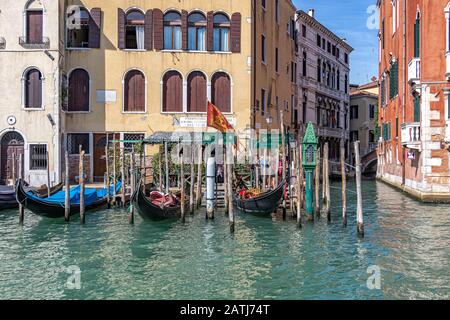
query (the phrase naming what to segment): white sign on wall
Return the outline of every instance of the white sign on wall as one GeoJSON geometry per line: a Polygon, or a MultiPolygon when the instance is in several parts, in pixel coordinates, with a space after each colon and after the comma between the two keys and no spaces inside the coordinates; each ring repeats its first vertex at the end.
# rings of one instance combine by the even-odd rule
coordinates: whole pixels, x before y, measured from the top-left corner
{"type": "MultiPolygon", "coordinates": [[[[189,128],[206,128],[207,126],[207,118],[205,117],[180,117],[179,124],[180,127],[189,128]]],[[[226,117],[230,124],[234,127],[236,127],[237,123],[237,119],[233,117],[226,117]]]]}
{"type": "Polygon", "coordinates": [[[104,103],[108,104],[115,103],[117,100],[117,95],[116,90],[97,90],[96,95],[96,99],[97,103],[104,103]]]}
{"type": "Polygon", "coordinates": [[[415,160],[416,158],[416,153],[413,151],[411,151],[407,153],[407,158],[410,160],[415,160]]]}

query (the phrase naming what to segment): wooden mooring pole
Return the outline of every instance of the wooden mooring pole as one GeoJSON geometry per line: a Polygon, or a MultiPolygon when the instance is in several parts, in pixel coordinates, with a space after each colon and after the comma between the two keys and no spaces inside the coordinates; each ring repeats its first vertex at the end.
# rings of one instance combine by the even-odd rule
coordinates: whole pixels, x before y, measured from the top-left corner
{"type": "MultiPolygon", "coordinates": [[[[112,162],[113,168],[113,192],[112,205],[114,205],[115,206],[117,202],[117,171],[116,167],[117,153],[117,146],[115,140],[113,143],[113,164],[112,162]]],[[[113,141],[115,138],[115,134],[113,134],[113,141]]]]}
{"type": "Polygon", "coordinates": [[[233,233],[235,232],[235,215],[234,208],[232,204],[233,199],[232,198],[232,194],[231,190],[233,190],[232,185],[233,187],[233,165],[231,161],[230,161],[229,165],[227,162],[226,166],[227,176],[227,182],[226,180],[227,187],[230,192],[228,192],[228,200],[229,206],[228,211],[230,228],[230,232],[233,233]]]}
{"type": "Polygon", "coordinates": [[[320,218],[320,181],[321,163],[320,161],[321,157],[320,148],[318,148],[317,153],[317,166],[315,170],[315,214],[317,218],[320,218]]]}
{"type": "Polygon", "coordinates": [[[324,174],[323,179],[323,186],[325,190],[324,205],[324,213],[327,217],[327,221],[331,221],[330,197],[330,185],[329,181],[330,177],[329,168],[329,146],[327,141],[324,146],[323,169],[324,174]]]}
{"type": "Polygon", "coordinates": [[[189,201],[190,211],[190,215],[194,214],[194,195],[195,175],[195,155],[194,144],[191,144],[190,163],[190,188],[189,201]]]}
{"type": "MultiPolygon", "coordinates": [[[[23,179],[23,154],[19,154],[19,177],[22,181],[23,179]]],[[[24,207],[22,203],[19,203],[19,222],[22,223],[23,223],[24,219],[24,207]]]]}
{"type": "Polygon", "coordinates": [[[197,175],[197,185],[196,198],[196,202],[197,210],[201,207],[202,199],[202,177],[203,157],[203,153],[202,146],[199,142],[198,149],[198,162],[197,166],[198,170],[197,175]]]}
{"type": "Polygon", "coordinates": [[[50,174],[50,170],[49,153],[47,149],[46,154],[47,170],[46,175],[47,173],[47,196],[50,197],[51,193],[51,189],[50,174]]]}
{"type": "Polygon", "coordinates": [[[224,180],[224,196],[225,210],[225,214],[229,214],[229,208],[230,202],[229,204],[229,199],[228,195],[231,190],[229,190],[228,185],[228,171],[227,162],[228,160],[226,148],[225,147],[224,155],[223,168],[224,168],[223,172],[224,180]]]}
{"type": "Polygon", "coordinates": [[[169,185],[169,169],[168,152],[168,144],[166,141],[164,144],[165,168],[165,191],[168,195],[170,186],[169,185]]]}
{"type": "MultiPolygon", "coordinates": [[[[286,189],[286,146],[285,135],[284,118],[284,114],[282,109],[280,113],[281,124],[280,125],[281,130],[282,146],[282,150],[281,154],[282,160],[282,178],[285,183],[284,190],[285,191],[286,189]]],[[[283,219],[286,219],[286,192],[284,192],[283,193],[282,209],[283,213],[283,219]]]]}
{"type": "Polygon", "coordinates": [[[341,171],[342,181],[342,188],[341,192],[342,202],[342,210],[343,226],[346,227],[347,225],[347,209],[346,188],[346,174],[345,153],[345,147],[341,145],[340,152],[341,171]]]}
{"type": "Polygon", "coordinates": [[[65,208],[65,221],[68,222],[70,218],[70,175],[69,158],[69,154],[67,150],[65,153],[65,208]]]}
{"type": "Polygon", "coordinates": [[[184,164],[184,149],[180,155],[180,173],[181,193],[181,220],[183,224],[185,221],[185,196],[186,198],[185,191],[185,183],[184,164]]]}
{"type": "Polygon", "coordinates": [[[80,223],[83,224],[85,223],[85,197],[84,193],[85,189],[84,174],[84,155],[85,151],[81,149],[83,148],[81,144],[79,147],[79,175],[80,195],[80,202],[79,207],[80,205],[80,223]]]}
{"type": "Polygon", "coordinates": [[[126,200],[125,197],[126,183],[125,174],[125,152],[124,148],[120,148],[120,153],[121,179],[121,207],[124,207],[125,205],[126,200]]]}
{"type": "MultiPolygon", "coordinates": [[[[134,147],[133,145],[132,150],[132,151],[130,155],[130,180],[131,196],[133,196],[135,191],[136,183],[135,164],[135,160],[134,147]]],[[[133,203],[134,202],[130,201],[130,206],[129,210],[130,210],[129,220],[130,224],[134,224],[134,208],[133,203]]]]}
{"type": "Polygon", "coordinates": [[[302,228],[302,214],[301,210],[302,206],[302,195],[303,183],[303,179],[302,152],[302,146],[300,138],[299,141],[298,151],[295,151],[296,169],[298,170],[296,171],[297,177],[297,187],[296,185],[297,193],[297,226],[298,228],[302,228]]]}
{"type": "Polygon", "coordinates": [[[12,154],[12,179],[13,187],[16,188],[16,182],[17,184],[16,177],[16,155],[14,151],[12,154]]]}
{"type": "Polygon", "coordinates": [[[355,153],[356,171],[356,177],[357,199],[357,228],[358,234],[360,237],[364,237],[364,233],[363,212],[362,198],[361,179],[361,169],[360,150],[359,146],[360,142],[356,141],[354,144],[355,153]]]}
{"type": "Polygon", "coordinates": [[[109,162],[109,156],[108,143],[107,141],[105,148],[105,160],[106,168],[105,179],[105,183],[107,194],[107,208],[110,209],[111,205],[110,183],[109,162]]]}
{"type": "MultiPolygon", "coordinates": [[[[158,162],[159,178],[159,189],[162,193],[163,189],[163,184],[162,167],[162,153],[161,146],[159,146],[158,162]]],[[[144,159],[145,173],[144,178],[145,180],[146,174],[146,168],[145,161],[144,159]]],[[[144,158],[145,160],[145,157],[144,158]]]]}

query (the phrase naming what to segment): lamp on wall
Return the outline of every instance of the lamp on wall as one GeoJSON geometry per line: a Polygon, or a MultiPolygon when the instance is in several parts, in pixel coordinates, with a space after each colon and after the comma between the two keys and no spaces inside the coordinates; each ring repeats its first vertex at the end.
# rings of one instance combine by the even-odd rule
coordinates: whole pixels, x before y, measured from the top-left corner
{"type": "Polygon", "coordinates": [[[54,125],[56,124],[51,114],[47,114],[47,118],[48,118],[52,126],[56,126],[54,125]]]}

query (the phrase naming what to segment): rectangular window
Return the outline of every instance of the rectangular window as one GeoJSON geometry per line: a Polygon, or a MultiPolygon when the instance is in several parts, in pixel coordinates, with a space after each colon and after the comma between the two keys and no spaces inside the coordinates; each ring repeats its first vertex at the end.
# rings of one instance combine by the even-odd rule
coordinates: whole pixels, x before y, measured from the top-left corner
{"type": "Polygon", "coordinates": [[[351,121],[353,119],[358,119],[359,115],[358,112],[359,114],[359,106],[357,105],[352,105],[350,108],[350,117],[351,121]]]}
{"type": "Polygon", "coordinates": [[[399,135],[399,120],[400,119],[396,118],[396,135],[397,139],[399,135]]]}
{"type": "Polygon", "coordinates": [[[279,23],[279,0],[275,0],[275,17],[276,23],[279,23]]]}
{"type": "Polygon", "coordinates": [[[145,134],[139,133],[127,133],[129,134],[124,134],[124,150],[127,152],[131,152],[133,148],[133,144],[134,145],[145,138],[145,134]],[[136,143],[133,143],[133,141],[136,141],[136,143]]]}
{"type": "Polygon", "coordinates": [[[79,154],[79,146],[81,145],[86,154],[90,154],[90,143],[89,134],[87,133],[74,133],[72,134],[68,134],[67,137],[67,151],[68,151],[70,155],[75,155],[79,154]]]}
{"type": "Polygon", "coordinates": [[[375,135],[374,130],[369,130],[369,143],[374,143],[375,141],[375,135]]]}
{"type": "Polygon", "coordinates": [[[369,115],[370,119],[374,119],[375,117],[375,112],[376,108],[375,105],[371,104],[369,106],[369,115]]]}
{"type": "Polygon", "coordinates": [[[261,0],[261,5],[265,10],[266,6],[266,1],[265,0],[261,0]]]}
{"type": "Polygon", "coordinates": [[[322,49],[325,50],[326,48],[326,40],[324,39],[322,39],[322,49]]]}
{"type": "Polygon", "coordinates": [[[26,44],[43,44],[43,10],[28,10],[26,13],[27,24],[26,29],[26,44]]]}
{"type": "Polygon", "coordinates": [[[330,54],[331,52],[331,44],[328,40],[327,45],[327,50],[330,54]]]}
{"type": "Polygon", "coordinates": [[[261,58],[262,62],[266,63],[266,39],[264,35],[262,35],[261,38],[261,58]]]}
{"type": "Polygon", "coordinates": [[[347,65],[349,61],[349,58],[348,53],[345,53],[344,56],[344,61],[347,65]]]}
{"type": "Polygon", "coordinates": [[[275,48],[275,71],[278,72],[279,72],[279,49],[277,48],[275,48]]]}
{"type": "Polygon", "coordinates": [[[385,79],[382,79],[381,82],[380,86],[381,102],[381,103],[382,108],[385,104],[385,79]]]}
{"type": "Polygon", "coordinates": [[[383,18],[381,26],[381,46],[383,50],[385,47],[385,22],[383,18]]]}
{"type": "Polygon", "coordinates": [[[306,38],[306,26],[304,25],[302,25],[302,36],[306,38]]]}
{"type": "Polygon", "coordinates": [[[320,47],[321,45],[321,37],[318,33],[317,35],[317,46],[320,47]]]}
{"type": "Polygon", "coordinates": [[[421,115],[420,117],[421,111],[421,103],[420,98],[419,96],[415,96],[414,99],[414,122],[420,122],[420,121],[421,115]]]}
{"type": "Polygon", "coordinates": [[[47,168],[47,145],[41,144],[31,144],[29,145],[30,153],[30,170],[46,170],[47,168]]]}
{"type": "Polygon", "coordinates": [[[261,115],[264,116],[266,112],[267,108],[267,102],[266,91],[265,89],[261,89],[261,115]]]}
{"type": "Polygon", "coordinates": [[[359,132],[357,131],[351,131],[350,134],[350,138],[351,142],[354,142],[359,140],[359,132]]]}
{"type": "Polygon", "coordinates": [[[395,98],[398,94],[398,61],[396,61],[393,65],[392,63],[390,74],[390,99],[391,99],[395,98]]]}
{"type": "Polygon", "coordinates": [[[420,20],[421,19],[417,18],[414,25],[414,56],[415,58],[419,58],[420,56],[420,20]]]}

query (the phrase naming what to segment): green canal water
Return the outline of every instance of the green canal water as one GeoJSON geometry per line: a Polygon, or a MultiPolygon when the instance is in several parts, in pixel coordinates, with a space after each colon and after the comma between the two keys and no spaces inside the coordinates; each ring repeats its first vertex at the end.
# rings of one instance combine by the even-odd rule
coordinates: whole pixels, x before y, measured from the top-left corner
{"type": "MultiPolygon", "coordinates": [[[[235,235],[230,235],[227,220],[223,213],[217,212],[215,221],[205,221],[203,212],[191,218],[184,225],[178,222],[147,222],[137,217],[135,225],[128,225],[125,210],[109,210],[89,212],[84,227],[76,217],[67,225],[62,219],[53,220],[26,213],[24,226],[18,226],[17,210],[0,212],[0,299],[282,299],[407,299],[450,298],[450,205],[424,205],[383,184],[365,180],[363,187],[366,238],[357,239],[355,223],[355,195],[349,192],[349,227],[341,227],[340,193],[338,184],[333,185],[332,223],[322,219],[298,231],[293,221],[238,215],[235,235]],[[381,282],[380,289],[370,290],[367,285],[370,266],[379,266],[381,282]],[[80,290],[67,285],[73,266],[80,269],[80,290]]],[[[350,183],[349,190],[355,190],[354,184],[350,183]]]]}

